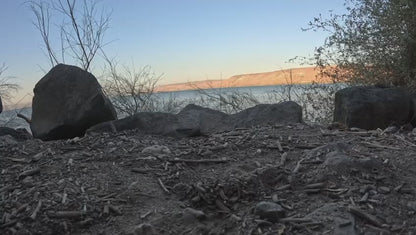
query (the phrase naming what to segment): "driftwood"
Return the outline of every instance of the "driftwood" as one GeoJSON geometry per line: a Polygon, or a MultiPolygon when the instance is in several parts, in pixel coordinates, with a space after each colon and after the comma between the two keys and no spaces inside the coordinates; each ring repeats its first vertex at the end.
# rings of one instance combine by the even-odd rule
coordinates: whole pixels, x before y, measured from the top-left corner
{"type": "Polygon", "coordinates": [[[18,112],[17,117],[21,118],[27,122],[29,124],[31,124],[31,119],[20,113],[19,114],[18,112]]]}

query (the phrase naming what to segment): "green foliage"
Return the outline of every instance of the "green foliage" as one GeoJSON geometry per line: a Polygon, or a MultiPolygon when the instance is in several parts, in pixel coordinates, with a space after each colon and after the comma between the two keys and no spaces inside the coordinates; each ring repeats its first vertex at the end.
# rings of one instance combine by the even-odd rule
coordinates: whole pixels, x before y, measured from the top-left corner
{"type": "Polygon", "coordinates": [[[316,64],[321,70],[322,76],[329,76],[335,81],[388,86],[399,86],[416,88],[416,1],[412,0],[346,0],[345,4],[347,12],[341,15],[331,14],[327,20],[320,15],[310,22],[308,30],[322,30],[330,34],[326,39],[324,45],[316,49],[314,59],[316,64]]]}

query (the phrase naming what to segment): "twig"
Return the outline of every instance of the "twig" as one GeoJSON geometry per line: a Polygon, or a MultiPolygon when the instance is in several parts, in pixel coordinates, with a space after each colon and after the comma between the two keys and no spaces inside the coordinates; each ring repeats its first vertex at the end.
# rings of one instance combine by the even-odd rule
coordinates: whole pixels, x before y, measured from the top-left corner
{"type": "Polygon", "coordinates": [[[177,163],[179,162],[184,163],[225,163],[229,161],[225,158],[217,159],[185,159],[175,158],[167,161],[177,163]]]}
{"type": "Polygon", "coordinates": [[[283,152],[283,149],[281,144],[279,140],[277,140],[277,143],[276,143],[279,151],[282,152],[283,152]]]}
{"type": "Polygon", "coordinates": [[[163,190],[164,191],[169,194],[170,194],[170,192],[165,186],[160,178],[158,178],[158,182],[161,187],[163,190]]]}
{"type": "Polygon", "coordinates": [[[18,179],[21,179],[27,176],[35,175],[36,174],[40,173],[40,168],[33,168],[35,169],[28,170],[21,173],[18,177],[18,179]]]}
{"type": "Polygon", "coordinates": [[[286,218],[283,218],[279,220],[280,222],[287,223],[291,222],[298,223],[303,223],[312,222],[312,219],[308,218],[297,218],[290,217],[286,218]]]}
{"type": "Polygon", "coordinates": [[[302,159],[298,161],[295,168],[294,168],[292,172],[295,173],[297,173],[299,171],[301,164],[305,159],[302,159]]]}
{"type": "Polygon", "coordinates": [[[413,147],[416,147],[416,144],[414,144],[407,140],[402,136],[400,136],[396,134],[394,136],[398,139],[409,145],[413,147]]]}
{"type": "Polygon", "coordinates": [[[152,213],[152,211],[149,211],[144,214],[139,217],[142,219],[144,219],[152,213]]]}
{"type": "Polygon", "coordinates": [[[382,223],[374,216],[364,212],[356,207],[350,206],[349,208],[348,206],[348,211],[355,216],[359,217],[365,220],[371,224],[372,224],[378,227],[381,227],[382,223]]]}
{"type": "Polygon", "coordinates": [[[381,148],[393,150],[401,150],[400,148],[387,146],[376,143],[369,142],[363,141],[362,143],[369,145],[370,147],[377,148],[381,148]]]}
{"type": "Polygon", "coordinates": [[[318,182],[320,183],[316,183],[305,185],[306,186],[303,188],[307,189],[311,189],[322,188],[326,185],[325,184],[324,182],[318,182]]]}
{"type": "Polygon", "coordinates": [[[17,116],[18,117],[23,119],[29,124],[31,124],[31,119],[20,113],[18,113],[17,116]]]}
{"type": "Polygon", "coordinates": [[[32,220],[35,220],[40,209],[42,205],[42,201],[40,200],[39,200],[37,205],[33,212],[32,213],[30,217],[32,220]]]}
{"type": "Polygon", "coordinates": [[[288,155],[287,152],[285,152],[281,155],[280,164],[282,166],[284,166],[285,162],[286,162],[287,156],[288,155]]]}
{"type": "Polygon", "coordinates": [[[78,219],[82,218],[85,214],[85,212],[81,211],[58,211],[54,213],[53,212],[53,217],[58,218],[78,219]]]}

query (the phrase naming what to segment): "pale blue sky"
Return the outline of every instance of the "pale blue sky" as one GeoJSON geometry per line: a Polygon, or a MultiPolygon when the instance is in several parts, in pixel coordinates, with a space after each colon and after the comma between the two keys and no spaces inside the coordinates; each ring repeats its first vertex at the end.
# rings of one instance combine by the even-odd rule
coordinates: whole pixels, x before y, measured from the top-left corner
{"type": "MultiPolygon", "coordinates": [[[[301,28],[306,27],[308,22],[320,13],[327,15],[329,10],[343,12],[343,0],[143,0],[102,0],[101,5],[112,11],[110,26],[105,39],[111,42],[105,49],[109,56],[116,56],[121,63],[129,64],[133,63],[138,67],[150,64],[156,73],[164,74],[162,84],[199,80],[226,78],[236,74],[264,72],[299,66],[295,64],[286,64],[287,60],[296,56],[311,56],[315,47],[321,45],[327,35],[321,32],[302,32],[301,28]]],[[[25,0],[0,0],[0,63],[4,62],[9,66],[5,75],[15,75],[23,88],[18,97],[31,92],[35,84],[44,74],[39,67],[48,69],[48,62],[41,49],[42,43],[40,35],[31,22],[33,18],[32,12],[24,4],[25,0]]],[[[57,34],[51,39],[59,39],[57,34]]]]}

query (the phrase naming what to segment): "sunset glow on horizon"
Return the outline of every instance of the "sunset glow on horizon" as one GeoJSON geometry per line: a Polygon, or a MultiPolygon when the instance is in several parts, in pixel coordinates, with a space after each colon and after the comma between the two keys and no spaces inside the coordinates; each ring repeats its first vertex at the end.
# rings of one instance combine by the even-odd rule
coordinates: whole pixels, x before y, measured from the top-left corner
{"type": "MultiPolygon", "coordinates": [[[[150,64],[156,74],[163,74],[163,79],[160,84],[165,84],[212,79],[225,79],[238,74],[265,72],[300,66],[299,64],[288,64],[288,60],[297,56],[311,56],[314,52],[314,48],[323,44],[326,34],[321,32],[302,31],[312,19],[320,14],[327,15],[330,10],[340,13],[344,11],[343,0],[316,0],[312,1],[302,0],[262,0],[256,1],[242,0],[130,0],[101,0],[98,6],[112,11],[110,26],[104,39],[108,42],[104,49],[107,55],[116,58],[123,65],[141,67],[150,64]]],[[[3,76],[14,76],[22,88],[16,96],[15,101],[32,92],[34,85],[50,67],[47,58],[42,50],[42,38],[32,23],[34,17],[24,0],[2,0],[0,7],[0,18],[2,33],[0,40],[0,64],[4,63],[9,67],[3,76]]],[[[102,65],[99,58],[91,70],[97,77],[101,75],[102,65]]],[[[55,45],[59,42],[59,35],[53,34],[51,39],[55,45]]],[[[26,103],[31,99],[30,95],[23,99],[26,103]]]]}

